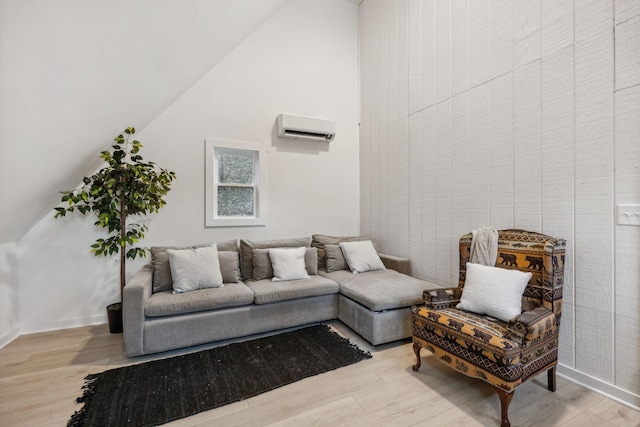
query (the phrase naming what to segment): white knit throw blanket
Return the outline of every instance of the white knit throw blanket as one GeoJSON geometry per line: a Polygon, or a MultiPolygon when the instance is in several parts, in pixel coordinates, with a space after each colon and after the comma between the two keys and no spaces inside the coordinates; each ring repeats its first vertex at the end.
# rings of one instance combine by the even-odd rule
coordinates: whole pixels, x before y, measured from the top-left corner
{"type": "Polygon", "coordinates": [[[469,262],[490,266],[495,266],[497,258],[498,236],[498,231],[490,227],[486,226],[478,229],[472,230],[472,240],[470,250],[470,255],[469,262]]]}

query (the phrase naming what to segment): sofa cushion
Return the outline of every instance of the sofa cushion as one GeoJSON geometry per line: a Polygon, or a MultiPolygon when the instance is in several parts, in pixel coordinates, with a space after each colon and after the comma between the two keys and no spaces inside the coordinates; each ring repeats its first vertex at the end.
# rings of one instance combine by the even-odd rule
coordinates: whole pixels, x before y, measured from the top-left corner
{"type": "Polygon", "coordinates": [[[340,288],[336,282],[327,278],[316,275],[306,279],[298,280],[274,282],[269,279],[265,279],[256,281],[252,280],[247,281],[246,284],[253,292],[255,296],[254,301],[257,304],[265,304],[308,297],[332,294],[338,293],[340,288]]]}
{"type": "Polygon", "coordinates": [[[285,247],[309,247],[311,238],[307,237],[302,238],[269,240],[250,240],[240,239],[240,263],[241,279],[248,279],[252,278],[253,272],[253,250],[257,249],[285,247]]]}
{"type": "Polygon", "coordinates": [[[320,275],[333,280],[339,284],[341,294],[361,304],[374,311],[380,311],[407,307],[422,303],[422,293],[424,289],[440,287],[428,282],[387,269],[367,272],[359,274],[354,274],[347,270],[342,270],[329,273],[320,271],[320,275]]]}
{"type": "Polygon", "coordinates": [[[144,313],[146,317],[157,317],[173,315],[247,305],[252,303],[254,299],[254,295],[250,288],[241,283],[230,283],[220,288],[201,289],[190,292],[178,294],[173,294],[169,291],[158,292],[151,295],[144,306],[144,313]]]}
{"type": "Polygon", "coordinates": [[[305,279],[310,277],[305,268],[305,256],[306,248],[301,247],[299,248],[270,248],[269,253],[274,273],[272,281],[276,282],[281,281],[298,280],[305,279]]]}
{"type": "Polygon", "coordinates": [[[236,283],[240,281],[239,266],[239,256],[237,252],[233,251],[219,251],[218,254],[220,267],[223,280],[223,283],[236,283]]]}
{"type": "MultiPolygon", "coordinates": [[[[252,276],[253,280],[260,280],[274,277],[274,273],[269,254],[269,248],[264,249],[253,249],[253,271],[252,276]]],[[[309,275],[316,275],[318,270],[317,265],[317,248],[306,247],[305,256],[305,266],[306,270],[309,275]]]]}
{"type": "Polygon", "coordinates": [[[217,247],[213,245],[199,248],[189,249],[168,249],[171,273],[173,280],[173,293],[180,293],[193,291],[199,289],[223,287],[223,281],[218,256],[217,247]]]}
{"type": "Polygon", "coordinates": [[[369,271],[384,270],[385,267],[371,241],[367,240],[368,241],[341,242],[340,245],[346,261],[351,271],[355,274],[369,271]]]}
{"type": "Polygon", "coordinates": [[[324,249],[326,256],[326,271],[330,272],[342,270],[347,270],[348,266],[344,257],[341,247],[338,245],[325,245],[324,249]]]}
{"type": "MultiPolygon", "coordinates": [[[[153,268],[153,292],[158,292],[172,290],[173,288],[173,282],[169,262],[169,257],[167,253],[167,249],[189,249],[207,246],[212,244],[202,244],[198,245],[184,247],[170,246],[157,246],[151,247],[151,261],[153,268]]],[[[226,251],[238,252],[237,240],[232,240],[216,243],[217,248],[219,252],[226,251]]]]}
{"type": "Polygon", "coordinates": [[[322,270],[326,268],[326,260],[325,245],[338,245],[342,242],[356,241],[367,240],[371,240],[367,237],[361,236],[331,236],[319,234],[313,234],[312,239],[311,246],[318,248],[318,268],[322,270]]]}

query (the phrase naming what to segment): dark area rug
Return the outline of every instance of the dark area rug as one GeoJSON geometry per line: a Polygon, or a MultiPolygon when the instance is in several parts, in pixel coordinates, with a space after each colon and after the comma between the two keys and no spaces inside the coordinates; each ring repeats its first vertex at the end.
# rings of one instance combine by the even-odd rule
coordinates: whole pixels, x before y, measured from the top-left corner
{"type": "Polygon", "coordinates": [[[370,353],[361,350],[347,339],[330,330],[327,325],[319,325],[280,334],[232,344],[198,352],[119,368],[87,376],[84,394],[76,400],[85,405],[70,418],[68,426],[151,426],[165,423],[248,398],[305,378],[352,364],[371,357],[370,353]]]}

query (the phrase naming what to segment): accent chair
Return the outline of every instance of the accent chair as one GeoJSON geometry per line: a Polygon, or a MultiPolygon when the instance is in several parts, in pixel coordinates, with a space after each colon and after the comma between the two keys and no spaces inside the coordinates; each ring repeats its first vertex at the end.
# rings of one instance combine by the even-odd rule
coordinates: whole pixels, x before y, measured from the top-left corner
{"type": "MultiPolygon", "coordinates": [[[[412,309],[413,346],[416,357],[415,372],[421,367],[420,349],[425,348],[431,352],[442,362],[465,375],[482,379],[495,387],[501,403],[501,425],[509,427],[508,407],[518,385],[546,370],[548,391],[556,391],[555,375],[558,356],[558,342],[562,303],[563,282],[566,242],[562,239],[522,230],[499,230],[496,267],[509,270],[518,270],[532,274],[527,284],[528,275],[524,278],[521,311],[516,317],[505,321],[456,307],[461,300],[465,284],[472,237],[471,232],[462,236],[459,243],[460,265],[458,287],[427,290],[423,292],[424,306],[417,306],[412,309]]],[[[501,275],[506,272],[493,269],[501,275]]],[[[472,264],[474,270],[478,264],[472,264]]]]}

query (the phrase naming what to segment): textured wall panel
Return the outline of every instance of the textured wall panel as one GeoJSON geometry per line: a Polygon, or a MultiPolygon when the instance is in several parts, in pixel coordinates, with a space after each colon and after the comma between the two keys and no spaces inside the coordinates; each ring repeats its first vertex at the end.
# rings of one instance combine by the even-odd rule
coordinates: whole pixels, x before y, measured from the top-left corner
{"type": "MultiPolygon", "coordinates": [[[[451,214],[452,220],[451,233],[453,248],[459,237],[470,231],[470,181],[469,164],[471,160],[469,156],[469,91],[465,92],[453,97],[451,101],[451,167],[452,171],[451,178],[451,214]]],[[[452,250],[450,254],[452,268],[458,264],[458,251],[452,250]]]]}
{"type": "Polygon", "coordinates": [[[576,329],[576,367],[608,382],[613,381],[613,365],[601,363],[610,356],[613,343],[613,319],[611,315],[613,283],[613,109],[613,36],[611,29],[605,29],[576,43],[575,50],[575,222],[576,265],[582,266],[575,275],[577,286],[575,296],[576,324],[581,326],[576,329]]]}
{"type": "Polygon", "coordinates": [[[387,28],[388,42],[387,46],[388,58],[387,66],[388,72],[388,95],[387,97],[388,103],[387,107],[388,111],[388,117],[387,119],[389,124],[396,122],[398,117],[398,27],[398,9],[397,0],[389,0],[385,2],[386,6],[385,16],[387,23],[387,28]]]}
{"type": "Polygon", "coordinates": [[[398,24],[397,26],[398,32],[398,95],[397,114],[399,119],[404,118],[408,118],[409,104],[408,94],[409,88],[409,80],[408,76],[409,72],[409,54],[408,50],[409,44],[408,39],[409,17],[408,18],[409,7],[408,0],[398,0],[397,4],[398,24]]]}
{"type": "Polygon", "coordinates": [[[574,147],[574,114],[573,45],[544,58],[541,65],[542,97],[542,147],[541,151],[542,163],[542,232],[551,235],[561,237],[567,240],[565,272],[565,285],[563,291],[563,314],[559,346],[561,362],[567,366],[574,367],[575,346],[574,333],[575,322],[573,317],[574,301],[573,274],[571,269],[573,248],[575,243],[573,235],[574,221],[574,169],[573,164],[575,156],[574,147]]]}
{"type": "Polygon", "coordinates": [[[540,0],[515,0],[513,3],[513,36],[514,40],[513,49],[513,54],[514,68],[516,69],[533,61],[540,59],[541,54],[540,27],[540,0]]]}
{"type": "Polygon", "coordinates": [[[408,118],[401,118],[398,122],[398,249],[398,255],[405,257],[410,257],[409,244],[410,239],[409,232],[409,137],[408,118]]]}
{"type": "Polygon", "coordinates": [[[436,169],[435,190],[436,198],[435,202],[436,208],[436,234],[435,245],[437,249],[436,258],[436,279],[438,283],[448,284],[452,283],[452,273],[454,269],[451,263],[451,251],[454,250],[452,245],[451,232],[452,213],[451,208],[451,181],[452,177],[451,162],[451,102],[447,100],[435,105],[435,161],[436,169]]]}
{"type": "Polygon", "coordinates": [[[377,120],[379,128],[386,127],[388,123],[389,95],[388,87],[389,83],[389,68],[388,64],[389,52],[389,36],[388,32],[389,25],[387,12],[388,8],[388,4],[386,1],[378,2],[378,62],[379,60],[377,86],[379,107],[377,120]]]}
{"type": "Polygon", "coordinates": [[[391,253],[410,257],[417,276],[443,284],[456,283],[458,265],[457,242],[461,234],[485,225],[526,228],[566,239],[565,280],[559,362],[587,377],[596,378],[631,396],[640,396],[640,364],[636,361],[640,337],[640,257],[640,227],[615,226],[615,204],[640,202],[640,2],[631,0],[419,0],[419,34],[414,32],[417,2],[365,0],[361,7],[362,65],[362,190],[363,222],[378,222],[378,229],[369,228],[373,237],[377,233],[391,253]],[[415,97],[411,99],[411,110],[421,109],[409,118],[410,82],[409,47],[419,46],[419,108],[415,97]],[[373,92],[386,85],[387,101],[373,92]],[[365,210],[383,209],[378,217],[365,210]],[[370,131],[388,126],[386,133],[370,131]]]}
{"type": "Polygon", "coordinates": [[[436,0],[435,3],[435,98],[436,103],[449,98],[451,94],[451,35],[450,0],[436,0]]]}
{"type": "Polygon", "coordinates": [[[617,25],[616,26],[615,41],[616,63],[616,90],[640,84],[640,14],[634,17],[617,25]]]}
{"type": "Polygon", "coordinates": [[[620,23],[624,22],[633,17],[640,15],[640,3],[636,0],[615,0],[615,19],[616,23],[620,23]]]}
{"type": "Polygon", "coordinates": [[[469,2],[469,83],[471,88],[488,81],[489,39],[489,4],[488,0],[474,0],[469,2]]]}
{"type": "Polygon", "coordinates": [[[370,109],[370,129],[372,132],[380,127],[379,117],[380,103],[379,97],[380,93],[380,77],[379,26],[379,10],[380,0],[374,0],[370,2],[369,13],[369,51],[370,71],[369,75],[370,79],[370,93],[369,97],[370,109]]]}
{"type": "MultiPolygon", "coordinates": [[[[622,388],[632,390],[640,396],[640,366],[637,355],[640,344],[640,323],[637,318],[640,311],[640,268],[638,268],[638,255],[640,251],[640,227],[624,226],[616,226],[615,290],[615,383],[622,388]]],[[[615,93],[616,120],[615,125],[615,186],[617,203],[638,203],[640,199],[640,144],[638,140],[640,133],[640,85],[615,93]]]]}
{"type": "Polygon", "coordinates": [[[420,41],[421,53],[420,57],[421,67],[420,71],[421,77],[421,107],[424,108],[434,105],[435,101],[435,26],[435,0],[422,0],[420,11],[421,16],[420,35],[420,41]]]}
{"type": "Polygon", "coordinates": [[[389,254],[399,254],[399,248],[398,240],[399,234],[399,202],[398,191],[399,187],[398,140],[398,122],[390,122],[388,130],[387,148],[388,166],[388,188],[389,192],[388,197],[388,218],[389,228],[387,246],[387,250],[389,254]]]}
{"type": "Polygon", "coordinates": [[[420,98],[421,94],[420,81],[421,77],[420,58],[421,54],[420,39],[420,26],[421,22],[420,7],[420,0],[409,0],[408,31],[409,57],[409,66],[408,70],[409,76],[408,88],[409,92],[409,114],[412,114],[420,110],[421,106],[420,98]]]}
{"type": "Polygon", "coordinates": [[[379,136],[378,140],[379,164],[378,172],[379,178],[377,191],[379,207],[378,212],[378,228],[377,233],[380,237],[379,242],[379,249],[381,252],[388,253],[389,227],[389,170],[388,147],[389,131],[387,127],[379,128],[379,136]]]}
{"type": "Polygon", "coordinates": [[[456,0],[451,3],[451,91],[452,95],[456,95],[468,90],[469,86],[469,9],[468,0],[456,0]]]}
{"type": "Polygon", "coordinates": [[[594,34],[598,33],[606,29],[611,29],[614,16],[614,2],[610,0],[584,0],[575,2],[575,41],[578,42],[590,37],[594,34]]]}
{"type": "Polygon", "coordinates": [[[421,113],[410,115],[409,120],[409,221],[410,251],[415,262],[412,262],[412,270],[414,274],[420,277],[422,276],[422,236],[421,221],[422,217],[421,212],[421,182],[421,113]]]}
{"type": "Polygon", "coordinates": [[[498,229],[512,228],[513,224],[514,170],[513,135],[513,76],[511,72],[489,82],[489,169],[490,217],[490,225],[498,229]]]}
{"type": "Polygon", "coordinates": [[[502,75],[510,71],[512,67],[512,4],[512,0],[490,0],[489,7],[489,78],[492,79],[502,75]]]}
{"type": "Polygon", "coordinates": [[[573,27],[574,21],[573,4],[573,0],[541,0],[541,55],[545,57],[573,44],[573,27]]]}
{"type": "Polygon", "coordinates": [[[369,217],[369,231],[368,236],[372,233],[378,233],[379,229],[379,221],[381,208],[380,203],[379,185],[380,181],[380,140],[379,142],[381,128],[380,127],[371,131],[370,135],[371,141],[369,162],[371,166],[369,170],[370,201],[371,211],[369,217]]]}
{"type": "Polygon", "coordinates": [[[514,174],[514,227],[524,229],[537,230],[541,229],[541,198],[542,188],[541,161],[541,62],[538,60],[516,69],[514,73],[514,171],[519,172],[514,174]]]}
{"type": "Polygon", "coordinates": [[[422,180],[421,185],[422,195],[421,205],[422,245],[422,262],[424,274],[424,279],[434,281],[436,278],[436,261],[437,249],[434,243],[436,240],[436,163],[435,118],[435,107],[432,106],[421,111],[421,176],[422,180]]]}
{"type": "Polygon", "coordinates": [[[473,229],[490,224],[489,217],[489,139],[488,132],[489,110],[489,84],[484,84],[470,89],[469,98],[469,155],[470,161],[469,165],[470,219],[470,228],[473,229]]]}

